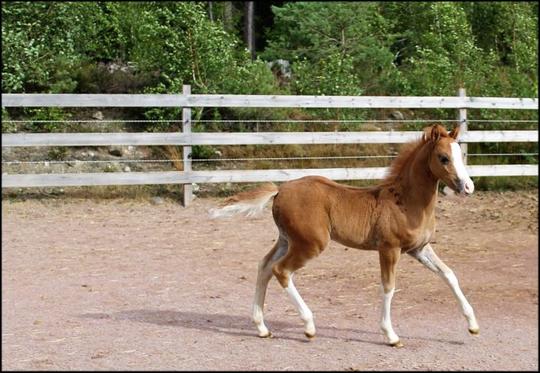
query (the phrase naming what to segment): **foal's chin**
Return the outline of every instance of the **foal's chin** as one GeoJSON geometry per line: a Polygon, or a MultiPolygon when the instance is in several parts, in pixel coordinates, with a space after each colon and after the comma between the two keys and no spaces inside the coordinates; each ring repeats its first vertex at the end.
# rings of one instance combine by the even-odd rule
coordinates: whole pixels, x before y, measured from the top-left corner
{"type": "Polygon", "coordinates": [[[466,192],[465,188],[461,189],[457,186],[450,183],[446,183],[446,184],[454,193],[454,195],[463,199],[464,199],[471,196],[473,194],[471,193],[466,192]]]}
{"type": "Polygon", "coordinates": [[[456,195],[461,198],[464,199],[469,197],[473,194],[471,193],[469,193],[464,190],[460,191],[459,190],[455,190],[456,195]]]}

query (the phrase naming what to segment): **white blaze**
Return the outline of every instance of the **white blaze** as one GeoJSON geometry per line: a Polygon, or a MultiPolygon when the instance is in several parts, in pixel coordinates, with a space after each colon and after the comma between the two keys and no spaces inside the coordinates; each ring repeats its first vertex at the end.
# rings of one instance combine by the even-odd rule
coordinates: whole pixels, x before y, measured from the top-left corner
{"type": "Polygon", "coordinates": [[[457,142],[451,143],[451,147],[453,162],[457,175],[460,180],[464,182],[465,190],[466,193],[469,194],[473,193],[474,189],[474,183],[470,178],[463,162],[462,154],[460,146],[457,142]]]}

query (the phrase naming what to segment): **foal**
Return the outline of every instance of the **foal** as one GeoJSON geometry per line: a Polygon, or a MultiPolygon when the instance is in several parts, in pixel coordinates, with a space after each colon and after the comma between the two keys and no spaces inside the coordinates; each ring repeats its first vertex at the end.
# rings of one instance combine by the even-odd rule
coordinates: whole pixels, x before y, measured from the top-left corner
{"type": "Polygon", "coordinates": [[[402,253],[411,255],[442,278],[449,286],[457,299],[468,324],[470,334],[478,334],[479,328],[473,310],[463,294],[453,271],[440,260],[431,247],[430,241],[435,230],[435,209],[439,179],[459,194],[470,195],[475,188],[463,164],[461,149],[456,141],[460,127],[454,128],[449,134],[440,124],[425,128],[422,138],[406,146],[391,165],[388,176],[377,187],[359,188],[339,184],[321,176],[310,176],[286,182],[279,186],[267,184],[257,189],[237,194],[226,201],[226,206],[212,212],[213,217],[228,216],[239,213],[245,213],[249,216],[261,210],[270,199],[274,198],[272,210],[274,220],[279,230],[279,236],[276,243],[259,264],[255,295],[252,312],[260,337],[272,336],[263,319],[263,308],[268,283],[273,274],[290,297],[305,324],[305,335],[309,338],[315,337],[315,327],[312,313],[299,294],[292,281],[293,273],[322,252],[331,239],[349,247],[365,250],[377,250],[379,255],[382,285],[382,313],[380,326],[390,345],[398,347],[402,345],[391,324],[390,312],[391,302],[394,293],[396,267],[402,253]]]}

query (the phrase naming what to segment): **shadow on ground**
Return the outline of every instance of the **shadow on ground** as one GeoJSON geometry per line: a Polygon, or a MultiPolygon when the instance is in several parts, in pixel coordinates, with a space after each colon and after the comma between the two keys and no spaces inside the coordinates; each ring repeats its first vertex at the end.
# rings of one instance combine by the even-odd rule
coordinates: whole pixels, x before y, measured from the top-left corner
{"type": "MultiPolygon", "coordinates": [[[[222,333],[238,336],[257,337],[254,326],[248,317],[241,316],[183,311],[161,310],[129,310],[110,314],[106,313],[86,313],[78,316],[84,318],[123,321],[127,320],[171,327],[177,327],[222,333]]],[[[379,345],[387,345],[382,341],[381,333],[356,329],[318,326],[316,338],[324,338],[337,339],[350,342],[358,342],[379,345]],[[350,334],[359,334],[363,337],[349,337],[350,334]]],[[[306,338],[290,336],[294,333],[302,333],[300,324],[296,324],[280,321],[271,320],[267,322],[278,338],[298,341],[304,343],[310,341],[306,338]]],[[[464,345],[462,341],[402,335],[403,340],[412,339],[410,340],[433,341],[453,345],[464,345]]]]}

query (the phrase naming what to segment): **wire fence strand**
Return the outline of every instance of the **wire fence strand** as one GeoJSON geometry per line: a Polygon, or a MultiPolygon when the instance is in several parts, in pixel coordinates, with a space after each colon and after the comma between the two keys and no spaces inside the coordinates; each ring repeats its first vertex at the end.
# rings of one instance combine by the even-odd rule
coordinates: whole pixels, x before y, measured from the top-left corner
{"type": "MultiPolygon", "coordinates": [[[[396,158],[397,154],[391,155],[368,155],[346,156],[335,156],[293,157],[264,157],[242,158],[194,158],[190,160],[193,162],[230,162],[277,161],[299,161],[322,160],[339,160],[362,159],[391,159],[396,158]]],[[[183,159],[154,159],[148,160],[140,159],[118,160],[110,159],[112,160],[55,160],[47,161],[43,160],[39,161],[2,161],[2,164],[9,165],[36,164],[53,164],[86,163],[90,164],[111,163],[156,163],[183,162],[183,159]]],[[[480,156],[538,156],[538,153],[474,153],[466,155],[469,157],[480,156]]]]}

